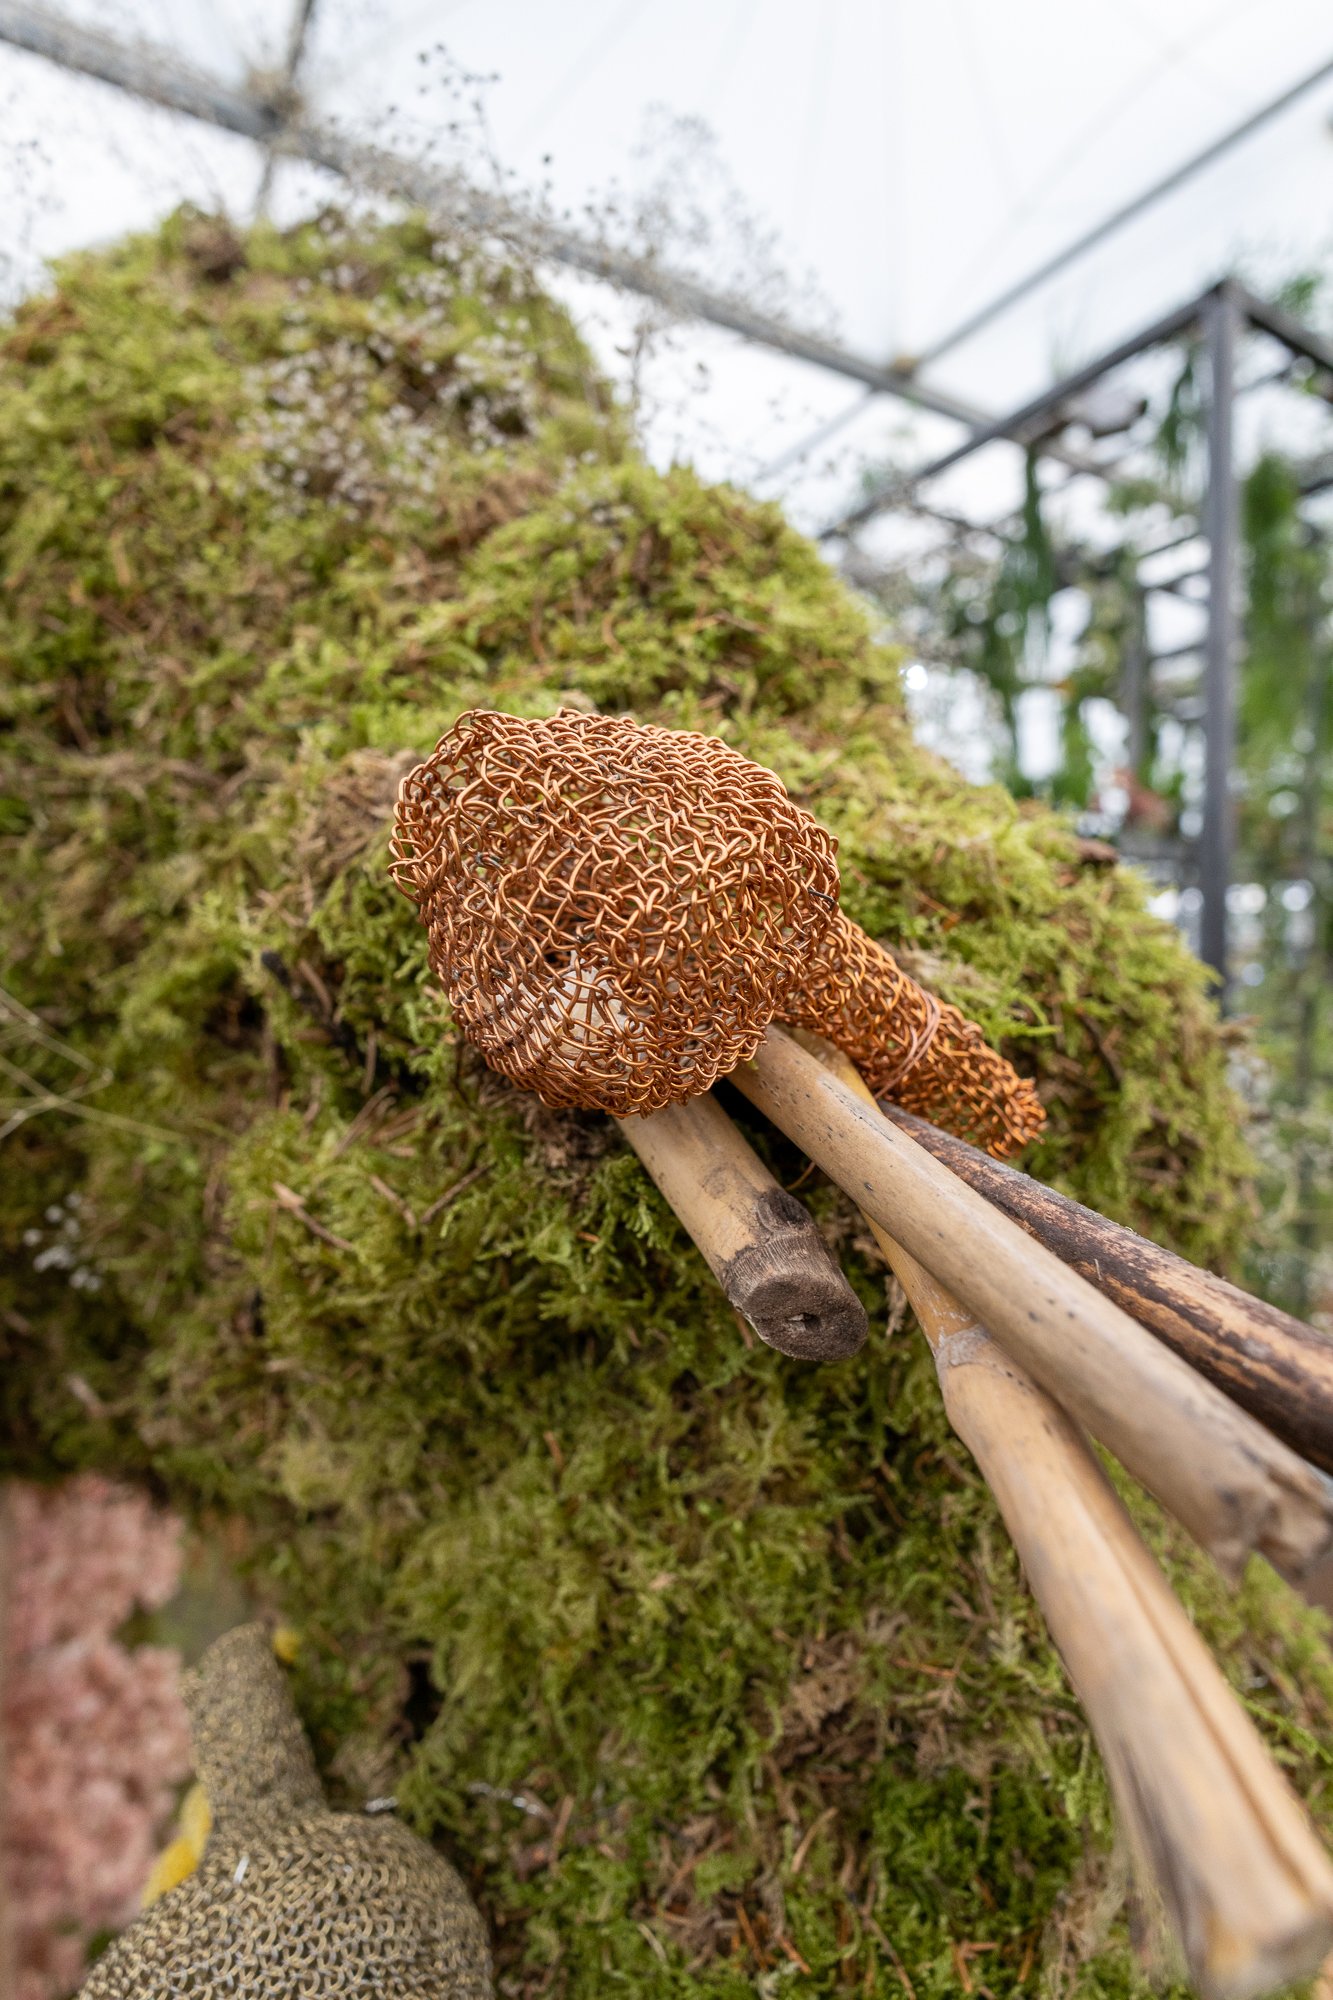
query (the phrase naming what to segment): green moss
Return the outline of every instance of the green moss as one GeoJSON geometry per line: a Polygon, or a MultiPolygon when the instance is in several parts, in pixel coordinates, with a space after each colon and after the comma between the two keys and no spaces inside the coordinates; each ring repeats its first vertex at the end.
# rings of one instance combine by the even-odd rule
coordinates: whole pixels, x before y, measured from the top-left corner
{"type": "MultiPolygon", "coordinates": [[[[847,905],[1037,1077],[1052,1114],[1040,1171],[1194,1257],[1225,1263],[1249,1218],[1245,1155],[1201,976],[1139,890],[1049,815],[968,785],[910,740],[893,649],[775,509],[640,462],[565,318],[520,275],[405,226],[360,239],[334,223],[220,248],[216,225],[180,216],[159,235],[69,264],[4,334],[0,382],[0,731],[8,1111],[0,1304],[9,1459],[29,1471],[96,1462],[149,1476],[190,1512],[242,1523],[255,1582],[306,1629],[302,1693],[323,1754],[348,1790],[396,1783],[407,1812],[471,1867],[511,1992],[650,1995],[852,1990],[932,1996],[977,1990],[1138,1994],[1106,1852],[1113,1826],[1098,1762],[987,1495],[947,1430],[920,1342],[903,1327],[845,1367],[814,1371],[743,1341],[701,1262],[602,1120],[545,1114],[461,1051],[425,967],[424,936],[385,874],[387,816],[398,774],[469,704],[546,714],[568,693],[729,737],[839,833],[847,905]]],[[[1236,1599],[1141,1505],[1190,1608],[1326,1826],[1333,1674],[1319,1625],[1258,1567],[1236,1599]]],[[[853,1216],[817,1181],[810,1199],[878,1321],[885,1278],[853,1216]]],[[[788,1146],[756,1132],[788,1182],[802,1167],[788,1146]]]]}

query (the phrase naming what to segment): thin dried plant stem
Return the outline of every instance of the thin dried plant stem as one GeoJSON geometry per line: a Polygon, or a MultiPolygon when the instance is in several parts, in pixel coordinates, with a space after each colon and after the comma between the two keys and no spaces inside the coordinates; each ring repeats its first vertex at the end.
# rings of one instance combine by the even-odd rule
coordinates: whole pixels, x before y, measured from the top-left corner
{"type": "MultiPolygon", "coordinates": [[[[84,1072],[82,1078],[62,1091],[52,1090],[20,1065],[0,1052],[0,1072],[19,1085],[25,1094],[9,1106],[0,1105],[0,1142],[37,1116],[55,1112],[158,1140],[179,1140],[185,1135],[125,1115],[109,1112],[82,1101],[89,1095],[109,1087],[115,1080],[112,1070],[99,1070],[76,1050],[44,1030],[41,1020],[0,988],[0,1021],[7,1019],[10,1034],[32,1042],[70,1062],[84,1072]]],[[[198,1129],[221,1134],[223,1129],[205,1122],[198,1129]]]]}
{"type": "MultiPolygon", "coordinates": [[[[82,1102],[80,1089],[60,1094],[45,1090],[35,1078],[0,1057],[0,1070],[29,1086],[33,1094],[13,1107],[0,1125],[0,1141],[9,1136],[34,1117],[55,1111],[91,1122],[161,1140],[178,1140],[182,1135],[120,1114],[110,1113],[82,1102]]],[[[83,1088],[89,1091],[106,1087],[112,1079],[108,1076],[92,1080],[83,1088]]]]}

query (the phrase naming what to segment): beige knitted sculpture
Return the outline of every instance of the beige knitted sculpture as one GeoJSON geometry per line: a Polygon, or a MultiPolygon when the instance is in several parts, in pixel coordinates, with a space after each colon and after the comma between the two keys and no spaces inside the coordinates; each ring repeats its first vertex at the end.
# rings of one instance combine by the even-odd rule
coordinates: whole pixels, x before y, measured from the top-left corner
{"type": "Polygon", "coordinates": [[[212,1828],[199,1871],[161,1898],[108,1949],[81,1989],[86,2000],[170,2000],[187,1993],[199,2000],[238,1994],[248,2000],[299,2000],[299,1996],[367,1993],[389,2000],[492,2000],[490,1956],[481,1918],[456,1870],[391,1816],[331,1812],[281,1671],[261,1626],[235,1628],[210,1648],[186,1683],[197,1769],[211,1802],[212,1828]]]}

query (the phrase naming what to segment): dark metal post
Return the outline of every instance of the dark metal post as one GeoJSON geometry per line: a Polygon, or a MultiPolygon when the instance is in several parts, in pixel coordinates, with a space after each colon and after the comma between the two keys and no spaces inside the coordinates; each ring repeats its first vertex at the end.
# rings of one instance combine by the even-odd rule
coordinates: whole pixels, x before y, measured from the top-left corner
{"type": "Polygon", "coordinates": [[[1227,893],[1231,872],[1234,810],[1233,779],[1235,757],[1236,585],[1238,510],[1232,431],[1236,348],[1241,309],[1229,283],[1218,286],[1206,313],[1210,381],[1209,392],[1207,490],[1204,513],[1209,547],[1209,600],[1204,679],[1205,711],[1205,790],[1200,858],[1201,914],[1201,957],[1218,973],[1224,1004],[1228,977],[1227,893]]]}
{"type": "Polygon", "coordinates": [[[1148,728],[1149,666],[1147,651],[1147,623],[1145,595],[1136,578],[1129,595],[1129,626],[1123,650],[1121,674],[1121,704],[1128,723],[1127,766],[1135,780],[1145,784],[1149,778],[1148,764],[1149,732],[1148,728]]]}

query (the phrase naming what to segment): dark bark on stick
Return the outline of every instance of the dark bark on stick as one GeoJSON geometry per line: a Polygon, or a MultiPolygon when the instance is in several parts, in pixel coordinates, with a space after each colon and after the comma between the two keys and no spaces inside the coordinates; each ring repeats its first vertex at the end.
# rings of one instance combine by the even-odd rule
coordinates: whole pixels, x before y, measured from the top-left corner
{"type": "Polygon", "coordinates": [[[732,1082],[970,1310],[1026,1369],[1192,1532],[1229,1575],[1237,1576],[1248,1555],[1257,1550],[1295,1580],[1333,1546],[1333,1483],[1086,1281],[953,1174],[778,1029],[770,1028],[755,1057],[732,1073],[732,1082]]]}
{"type": "Polygon", "coordinates": [[[1076,1202],[886,1102],[880,1107],[888,1118],[974,1190],[1015,1221],[1310,1462],[1333,1474],[1333,1339],[1076,1202]]]}

